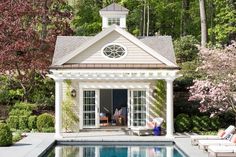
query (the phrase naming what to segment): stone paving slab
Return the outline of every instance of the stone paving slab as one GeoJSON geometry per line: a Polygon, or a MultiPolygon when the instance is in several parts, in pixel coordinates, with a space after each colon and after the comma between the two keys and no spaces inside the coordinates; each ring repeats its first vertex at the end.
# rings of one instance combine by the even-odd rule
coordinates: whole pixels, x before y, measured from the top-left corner
{"type": "Polygon", "coordinates": [[[13,145],[9,147],[0,147],[0,156],[3,157],[37,157],[50,146],[55,142],[54,135],[53,133],[30,133],[24,138],[18,142],[13,145]]]}
{"type": "Polygon", "coordinates": [[[187,155],[190,157],[208,157],[208,156],[207,152],[205,152],[199,149],[198,146],[192,146],[191,143],[191,139],[188,137],[176,137],[174,140],[176,145],[187,155]]]}

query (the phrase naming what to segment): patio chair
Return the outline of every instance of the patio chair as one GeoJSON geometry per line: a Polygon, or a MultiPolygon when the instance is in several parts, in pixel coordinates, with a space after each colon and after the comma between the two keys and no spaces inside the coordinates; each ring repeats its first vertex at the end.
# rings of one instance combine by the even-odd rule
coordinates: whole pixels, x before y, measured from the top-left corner
{"type": "Polygon", "coordinates": [[[208,149],[208,157],[235,157],[236,155],[236,146],[221,146],[211,145],[213,146],[209,146],[208,149]]]}
{"type": "Polygon", "coordinates": [[[164,121],[164,119],[160,117],[159,118],[155,118],[150,122],[148,122],[146,126],[140,127],[135,127],[131,128],[131,132],[134,134],[139,135],[137,136],[148,135],[153,135],[154,133],[154,127],[158,127],[161,126],[164,121]]]}
{"type": "Polygon", "coordinates": [[[190,136],[192,145],[198,145],[198,141],[201,140],[219,140],[224,139],[231,134],[235,132],[235,127],[232,125],[230,125],[227,129],[223,131],[221,130],[219,131],[217,135],[194,135],[190,136]]]}
{"type": "Polygon", "coordinates": [[[236,146],[236,134],[233,135],[232,133],[231,135],[228,139],[220,140],[199,140],[199,148],[204,150],[208,150],[208,147],[211,146],[215,145],[222,146],[236,146]]]}

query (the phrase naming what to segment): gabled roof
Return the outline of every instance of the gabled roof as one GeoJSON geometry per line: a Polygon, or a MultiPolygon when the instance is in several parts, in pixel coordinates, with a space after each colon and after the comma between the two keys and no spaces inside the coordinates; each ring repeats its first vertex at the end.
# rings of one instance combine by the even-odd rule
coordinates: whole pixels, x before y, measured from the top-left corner
{"type": "Polygon", "coordinates": [[[124,12],[130,11],[128,9],[116,3],[113,3],[104,8],[99,11],[126,11],[124,12]]]}
{"type": "MultiPolygon", "coordinates": [[[[151,55],[164,63],[169,66],[178,67],[175,62],[175,58],[174,60],[170,60],[167,58],[171,58],[172,55],[172,58],[174,54],[170,55],[166,55],[169,57],[165,57],[165,54],[164,56],[145,44],[143,43],[148,41],[148,39],[141,39],[145,42],[143,42],[126,31],[119,27],[115,25],[113,25],[108,28],[104,30],[92,38],[89,39],[89,40],[82,42],[84,43],[72,51],[67,53],[68,54],[64,54],[60,59],[58,58],[53,59],[53,65],[61,65],[65,63],[88,48],[89,47],[94,44],[98,41],[112,32],[115,31],[119,33],[139,47],[141,48],[151,55]]],[[[172,43],[173,42],[169,40],[169,44],[167,45],[162,45],[164,46],[171,47],[168,49],[173,49],[172,43]]],[[[60,55],[56,55],[57,45],[56,47],[54,56],[62,56],[60,55]]],[[[173,53],[173,50],[170,52],[168,53],[173,53]]],[[[170,36],[169,39],[171,39],[170,36]]],[[[155,47],[158,48],[160,47],[155,47]]],[[[161,51],[163,50],[158,50],[161,51]]]]}
{"type": "Polygon", "coordinates": [[[83,43],[92,38],[92,36],[57,36],[57,38],[55,46],[54,54],[52,62],[52,65],[57,64],[55,63],[62,59],[65,55],[67,55],[71,52],[75,50],[76,48],[80,47],[83,43]]]}

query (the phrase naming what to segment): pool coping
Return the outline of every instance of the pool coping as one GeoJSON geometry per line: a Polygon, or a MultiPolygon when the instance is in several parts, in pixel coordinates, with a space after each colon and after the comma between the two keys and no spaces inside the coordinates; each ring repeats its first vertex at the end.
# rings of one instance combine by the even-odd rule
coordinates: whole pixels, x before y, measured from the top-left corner
{"type": "Polygon", "coordinates": [[[154,145],[156,144],[161,145],[173,145],[181,151],[184,155],[192,157],[207,157],[207,153],[200,150],[195,146],[191,146],[191,141],[189,137],[182,137],[176,136],[172,138],[168,138],[164,136],[127,136],[115,135],[107,136],[82,136],[74,138],[62,138],[56,139],[53,133],[46,133],[42,134],[36,133],[29,133],[27,137],[22,139],[14,145],[7,147],[0,147],[0,154],[9,157],[13,157],[17,154],[18,157],[41,157],[50,149],[57,144],[61,144],[65,143],[74,144],[78,143],[83,144],[98,144],[105,143],[109,144],[113,143],[117,144],[118,143],[122,144],[125,143],[126,145],[130,144],[130,145],[134,144],[145,145],[143,144],[154,145]]]}

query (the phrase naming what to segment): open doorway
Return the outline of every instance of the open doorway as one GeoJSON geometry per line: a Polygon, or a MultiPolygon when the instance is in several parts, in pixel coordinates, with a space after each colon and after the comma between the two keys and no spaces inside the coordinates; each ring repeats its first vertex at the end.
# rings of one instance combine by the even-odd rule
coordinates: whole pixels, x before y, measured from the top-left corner
{"type": "Polygon", "coordinates": [[[100,126],[127,126],[127,121],[128,117],[127,110],[128,103],[127,102],[127,91],[129,90],[125,89],[101,89],[100,92],[100,126]]]}

